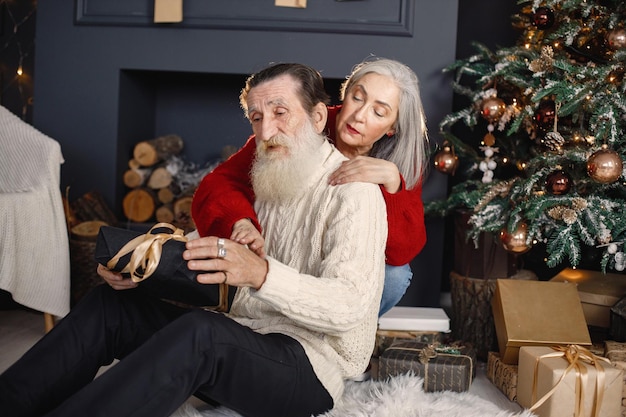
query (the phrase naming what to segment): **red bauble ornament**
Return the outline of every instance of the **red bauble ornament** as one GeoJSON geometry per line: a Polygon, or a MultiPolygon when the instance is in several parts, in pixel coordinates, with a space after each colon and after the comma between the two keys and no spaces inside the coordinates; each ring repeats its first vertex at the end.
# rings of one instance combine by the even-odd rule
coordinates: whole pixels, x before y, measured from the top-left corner
{"type": "Polygon", "coordinates": [[[608,149],[608,145],[604,144],[601,149],[593,153],[587,160],[587,170],[588,174],[594,181],[605,184],[614,182],[621,176],[623,169],[623,163],[619,154],[612,150],[608,149]]]}
{"type": "Polygon", "coordinates": [[[455,154],[451,146],[447,145],[444,145],[443,149],[437,153],[434,157],[434,164],[436,169],[441,172],[447,174],[453,175],[458,165],[458,158],[455,154]]]}
{"type": "Polygon", "coordinates": [[[607,34],[607,43],[610,49],[614,50],[618,50],[626,47],[626,29],[622,28],[618,28],[611,31],[607,34]]]}
{"type": "Polygon", "coordinates": [[[554,100],[545,100],[540,102],[537,109],[535,113],[535,120],[538,126],[544,129],[550,129],[553,127],[556,114],[556,108],[554,100]]]}
{"type": "Polygon", "coordinates": [[[550,8],[546,7],[538,7],[532,17],[533,23],[537,28],[544,30],[550,28],[554,23],[555,19],[554,12],[550,8]]]}
{"type": "Polygon", "coordinates": [[[504,113],[506,106],[505,102],[501,99],[496,97],[490,97],[483,100],[481,104],[481,115],[490,123],[496,122],[504,113]]]}
{"type": "Polygon", "coordinates": [[[518,254],[522,254],[531,249],[532,245],[527,243],[528,236],[528,232],[526,223],[520,222],[514,231],[510,232],[505,228],[500,231],[499,237],[504,249],[511,253],[518,254]]]}
{"type": "Polygon", "coordinates": [[[547,192],[553,195],[563,195],[568,193],[571,189],[572,181],[570,175],[566,172],[562,170],[558,170],[549,174],[546,178],[545,184],[547,192]]]}

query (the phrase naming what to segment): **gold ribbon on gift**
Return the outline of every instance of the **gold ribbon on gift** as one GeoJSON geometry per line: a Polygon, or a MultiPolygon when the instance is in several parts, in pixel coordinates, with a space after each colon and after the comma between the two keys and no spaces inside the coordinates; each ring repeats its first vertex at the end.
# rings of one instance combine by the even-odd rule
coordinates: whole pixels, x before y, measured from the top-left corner
{"type": "Polygon", "coordinates": [[[552,396],[569,372],[573,370],[576,372],[575,399],[575,410],[574,417],[582,417],[585,411],[584,406],[585,388],[588,381],[588,375],[585,363],[594,366],[596,370],[596,391],[592,411],[592,416],[598,417],[600,413],[604,393],[605,379],[605,373],[604,369],[600,364],[601,361],[611,364],[609,360],[603,357],[597,356],[588,349],[578,345],[570,345],[566,346],[553,346],[554,352],[537,357],[535,362],[532,391],[532,405],[529,410],[533,412],[552,396]],[[545,394],[542,398],[536,401],[537,384],[538,374],[538,367],[541,360],[547,358],[562,358],[568,362],[568,366],[552,389],[545,394]]]}
{"type": "Polygon", "coordinates": [[[159,265],[163,245],[169,240],[175,240],[183,242],[188,241],[187,237],[183,235],[183,230],[175,227],[168,223],[158,223],[151,228],[148,233],[137,237],[125,244],[111,260],[107,264],[108,269],[114,269],[117,264],[122,257],[132,252],[131,258],[129,262],[120,272],[125,273],[129,273],[133,282],[140,282],[152,275],[159,265]],[[151,233],[156,229],[162,228],[169,229],[172,233],[151,233]]]}

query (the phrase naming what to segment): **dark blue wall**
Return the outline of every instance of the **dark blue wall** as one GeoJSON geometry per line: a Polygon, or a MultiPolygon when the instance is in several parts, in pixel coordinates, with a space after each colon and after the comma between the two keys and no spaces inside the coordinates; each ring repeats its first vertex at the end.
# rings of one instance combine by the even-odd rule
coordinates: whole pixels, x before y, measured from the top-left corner
{"type": "MultiPolygon", "coordinates": [[[[294,61],[308,64],[318,69],[335,85],[348,73],[353,65],[370,55],[396,58],[412,67],[419,77],[432,141],[439,141],[436,124],[452,109],[452,91],[441,69],[455,60],[458,0],[379,0],[353,1],[313,0],[307,9],[276,8],[273,0],[184,0],[185,19],[182,24],[157,25],[150,23],[151,1],[46,0],[38,3],[36,41],[34,126],[61,142],[65,162],[62,171],[62,186],[70,186],[70,194],[75,198],[92,189],[98,190],[118,213],[124,191],[121,178],[135,142],[182,129],[188,157],[202,159],[216,156],[224,144],[242,145],[250,130],[238,108],[237,95],[246,75],[276,61],[294,61]]],[[[443,237],[442,221],[429,221],[428,226],[428,245],[413,262],[414,282],[401,303],[407,305],[437,305],[441,276],[443,237]]],[[[443,198],[446,193],[446,177],[433,171],[425,184],[424,199],[443,198]]]]}

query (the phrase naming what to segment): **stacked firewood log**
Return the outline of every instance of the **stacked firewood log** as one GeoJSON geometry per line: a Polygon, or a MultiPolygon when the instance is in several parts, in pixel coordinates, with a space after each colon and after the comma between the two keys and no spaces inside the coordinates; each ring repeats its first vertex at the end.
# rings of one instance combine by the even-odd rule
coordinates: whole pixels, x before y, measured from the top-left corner
{"type": "Polygon", "coordinates": [[[103,282],[97,272],[97,263],[94,257],[97,236],[102,226],[116,226],[118,221],[115,215],[106,203],[101,194],[96,191],[91,191],[72,201],[69,200],[69,187],[63,198],[63,202],[69,237],[71,276],[71,305],[74,305],[93,287],[103,282]]]}
{"type": "Polygon", "coordinates": [[[190,167],[185,164],[179,156],[183,148],[183,141],[179,135],[169,134],[150,140],[138,142],[133,148],[133,158],[129,160],[128,167],[123,176],[123,181],[128,190],[123,199],[123,212],[127,219],[133,222],[143,223],[150,222],[164,222],[172,224],[188,232],[195,229],[191,213],[191,204],[194,192],[200,180],[212,167],[196,170],[192,173],[188,172],[190,167]],[[190,181],[182,177],[193,177],[190,181]]]}

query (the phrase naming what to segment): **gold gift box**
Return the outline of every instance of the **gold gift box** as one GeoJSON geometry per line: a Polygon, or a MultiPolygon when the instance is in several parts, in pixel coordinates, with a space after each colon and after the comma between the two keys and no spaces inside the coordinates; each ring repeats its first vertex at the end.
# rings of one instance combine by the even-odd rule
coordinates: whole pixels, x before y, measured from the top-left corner
{"type": "MultiPolygon", "coordinates": [[[[564,357],[552,357],[542,358],[543,355],[551,354],[556,351],[550,347],[536,346],[525,346],[520,349],[518,371],[517,401],[522,407],[529,408],[533,406],[533,386],[537,387],[534,401],[538,401],[558,384],[557,388],[551,396],[533,412],[539,417],[558,417],[575,415],[577,396],[578,392],[576,387],[578,375],[575,369],[571,369],[559,384],[559,381],[570,364],[564,357]],[[535,382],[535,367],[537,363],[537,377],[535,382]]],[[[623,371],[603,361],[597,361],[604,370],[604,387],[602,399],[597,417],[617,417],[621,415],[623,371]]],[[[585,362],[580,362],[586,370],[586,379],[580,391],[584,402],[581,415],[587,417],[594,417],[592,410],[596,399],[597,369],[592,365],[585,362]]]]}
{"type": "Polygon", "coordinates": [[[591,341],[589,331],[586,324],[576,286],[568,283],[506,279],[498,279],[492,302],[492,309],[498,342],[500,356],[502,361],[507,364],[517,364],[519,347],[536,345],[543,346],[575,344],[585,346],[591,346],[591,341]]]}
{"type": "Polygon", "coordinates": [[[595,271],[566,268],[550,280],[557,282],[567,282],[574,283],[577,287],[587,325],[605,328],[609,328],[610,324],[610,308],[626,294],[626,275],[606,273],[595,271]]]}

